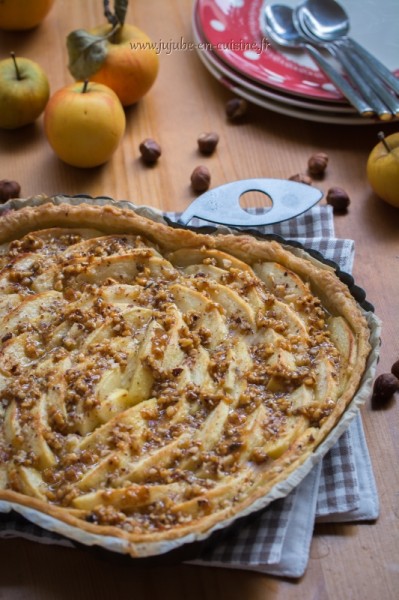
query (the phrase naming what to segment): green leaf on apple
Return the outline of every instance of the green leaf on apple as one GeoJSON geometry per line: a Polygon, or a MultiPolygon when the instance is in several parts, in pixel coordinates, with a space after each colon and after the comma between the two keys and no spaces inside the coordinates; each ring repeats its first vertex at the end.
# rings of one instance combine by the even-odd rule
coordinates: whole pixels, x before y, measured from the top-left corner
{"type": "Polygon", "coordinates": [[[67,37],[67,47],[69,58],[68,68],[74,78],[79,80],[83,80],[88,78],[100,69],[106,57],[107,51],[106,47],[107,37],[93,35],[82,29],[71,32],[67,37]]]}

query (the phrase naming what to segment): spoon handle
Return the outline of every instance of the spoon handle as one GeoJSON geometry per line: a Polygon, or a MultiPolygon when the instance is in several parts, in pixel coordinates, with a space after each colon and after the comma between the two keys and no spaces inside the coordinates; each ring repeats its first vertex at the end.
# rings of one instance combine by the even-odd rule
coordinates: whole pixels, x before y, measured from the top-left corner
{"type": "Polygon", "coordinates": [[[348,52],[348,47],[336,42],[326,43],[326,47],[332,55],[336,57],[353,83],[358,89],[363,97],[370,103],[381,120],[389,120],[399,112],[399,104],[396,99],[384,86],[377,83],[367,70],[363,61],[357,55],[348,52]]]}
{"type": "Polygon", "coordinates": [[[368,63],[355,53],[350,53],[350,59],[359,74],[369,85],[379,97],[385,105],[391,112],[394,116],[399,116],[399,99],[393,92],[384,85],[384,80],[373,71],[371,69],[368,63]]]}
{"type": "Polygon", "coordinates": [[[350,83],[332,66],[316,48],[310,44],[305,43],[304,46],[316,63],[325,73],[334,84],[343,94],[352,105],[354,106],[361,116],[367,117],[372,116],[375,112],[368,102],[364,100],[350,83]]]}
{"type": "Polygon", "coordinates": [[[364,47],[359,44],[352,38],[347,38],[347,40],[354,49],[360,58],[367,62],[369,66],[379,78],[385,82],[398,96],[399,94],[399,79],[382,63],[374,56],[367,51],[364,47]]]}

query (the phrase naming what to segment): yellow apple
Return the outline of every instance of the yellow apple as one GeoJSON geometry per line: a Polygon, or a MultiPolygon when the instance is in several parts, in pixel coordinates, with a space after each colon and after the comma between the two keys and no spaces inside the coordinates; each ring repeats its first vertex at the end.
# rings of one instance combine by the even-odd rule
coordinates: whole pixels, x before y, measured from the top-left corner
{"type": "MultiPolygon", "coordinates": [[[[106,57],[100,69],[90,76],[90,80],[105,84],[115,91],[123,105],[127,106],[135,103],[146,94],[155,81],[158,73],[159,61],[155,48],[150,39],[143,31],[136,27],[128,24],[123,24],[106,43],[106,57]]],[[[90,30],[91,35],[107,36],[113,27],[108,23],[90,30]]]]}
{"type": "Polygon", "coordinates": [[[59,158],[68,164],[78,167],[92,167],[100,165],[108,161],[116,149],[124,133],[126,123],[124,110],[116,94],[108,87],[98,83],[76,82],[57,91],[50,99],[47,105],[44,116],[44,127],[47,138],[52,148],[59,158]]]}
{"type": "Polygon", "coordinates": [[[42,68],[37,63],[25,58],[17,57],[11,52],[11,58],[0,61],[0,128],[13,129],[26,125],[35,121],[44,110],[49,98],[50,91],[48,79],[42,68]]]}
{"type": "Polygon", "coordinates": [[[382,133],[379,134],[380,142],[374,147],[369,156],[367,164],[367,176],[370,184],[375,193],[383,200],[395,207],[399,207],[399,132],[388,136],[386,139],[382,133]]]}
{"type": "Polygon", "coordinates": [[[0,0],[0,29],[7,30],[15,30],[15,31],[32,29],[38,25],[45,17],[53,5],[54,0],[0,0]]]}

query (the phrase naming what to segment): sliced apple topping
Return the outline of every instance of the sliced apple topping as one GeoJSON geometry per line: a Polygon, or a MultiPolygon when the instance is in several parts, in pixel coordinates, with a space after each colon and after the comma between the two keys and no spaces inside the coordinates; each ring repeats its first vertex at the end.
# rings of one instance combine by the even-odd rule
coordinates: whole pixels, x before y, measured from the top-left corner
{"type": "Polygon", "coordinates": [[[245,261],[246,244],[239,245],[235,255],[212,247],[170,244],[166,250],[141,234],[107,233],[84,227],[67,229],[62,227],[35,232],[0,246],[0,469],[0,490],[12,490],[96,525],[112,525],[144,536],[150,531],[165,532],[200,520],[216,511],[230,511],[267,480],[271,487],[280,474],[320,441],[317,436],[338,404],[357,362],[358,348],[356,336],[344,316],[329,316],[307,280],[271,258],[245,261]]]}

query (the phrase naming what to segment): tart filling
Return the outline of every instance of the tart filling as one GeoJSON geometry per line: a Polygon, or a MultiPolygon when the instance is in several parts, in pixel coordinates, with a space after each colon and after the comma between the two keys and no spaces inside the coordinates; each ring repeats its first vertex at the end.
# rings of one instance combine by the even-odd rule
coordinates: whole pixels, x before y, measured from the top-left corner
{"type": "Polygon", "coordinates": [[[189,533],[200,534],[237,515],[267,493],[305,461],[336,424],[356,392],[369,351],[367,323],[349,292],[332,271],[310,259],[300,258],[276,242],[262,241],[246,235],[209,236],[171,228],[117,208],[44,204],[37,208],[25,208],[3,217],[0,224],[0,304],[1,333],[0,368],[0,498],[37,509],[85,531],[126,538],[134,544],[180,539],[189,533]]]}

